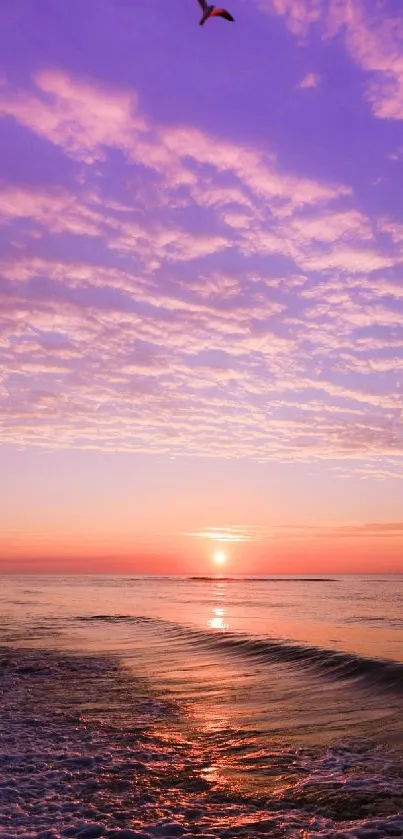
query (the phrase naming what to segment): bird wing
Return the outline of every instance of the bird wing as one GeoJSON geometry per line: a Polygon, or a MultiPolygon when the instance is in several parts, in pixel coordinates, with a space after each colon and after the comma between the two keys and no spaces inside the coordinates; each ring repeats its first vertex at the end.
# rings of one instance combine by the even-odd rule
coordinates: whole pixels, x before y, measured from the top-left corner
{"type": "MultiPolygon", "coordinates": [[[[234,22],[234,19],[230,13],[224,9],[215,9],[211,12],[211,16],[219,16],[229,21],[234,22]]],[[[199,0],[200,3],[203,0],[199,0]]]]}
{"type": "Polygon", "coordinates": [[[202,9],[203,13],[207,10],[207,4],[206,0],[198,0],[199,3],[202,9]]]}

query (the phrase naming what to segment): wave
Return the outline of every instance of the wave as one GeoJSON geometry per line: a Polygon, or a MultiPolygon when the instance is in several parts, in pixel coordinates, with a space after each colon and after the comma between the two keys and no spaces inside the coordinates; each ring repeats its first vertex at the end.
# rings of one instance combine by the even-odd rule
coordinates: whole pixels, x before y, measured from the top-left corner
{"type": "Polygon", "coordinates": [[[224,651],[229,651],[249,657],[253,657],[256,662],[269,664],[278,662],[306,668],[319,672],[340,681],[351,681],[394,691],[403,692],[403,664],[392,660],[386,660],[361,656],[356,654],[299,644],[294,644],[277,640],[254,638],[247,636],[226,635],[222,633],[216,633],[214,638],[206,642],[224,651]]]}
{"type": "Polygon", "coordinates": [[[403,664],[393,660],[366,657],[351,653],[283,641],[276,639],[256,637],[228,631],[200,629],[168,621],[158,617],[115,614],[117,615],[91,615],[75,618],[81,622],[96,622],[146,624],[157,627],[171,635],[201,647],[212,649],[220,653],[252,658],[255,662],[271,664],[280,663],[312,670],[339,681],[347,681],[400,693],[403,692],[403,664]]]}
{"type": "Polygon", "coordinates": [[[326,577],[317,578],[309,577],[269,577],[241,576],[234,577],[209,575],[209,576],[200,576],[192,576],[185,578],[189,581],[238,582],[264,582],[271,583],[294,582],[337,582],[336,578],[326,577]]]}
{"type": "Polygon", "coordinates": [[[167,623],[157,618],[146,616],[137,616],[121,614],[111,614],[109,615],[99,614],[92,615],[80,616],[74,619],[79,622],[96,622],[119,623],[132,623],[136,624],[151,623],[167,623]]]}

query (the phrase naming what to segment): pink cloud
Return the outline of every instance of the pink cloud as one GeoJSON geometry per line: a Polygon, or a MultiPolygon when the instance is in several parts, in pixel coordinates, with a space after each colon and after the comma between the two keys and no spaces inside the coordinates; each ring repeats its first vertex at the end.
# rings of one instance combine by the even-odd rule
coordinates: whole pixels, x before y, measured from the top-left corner
{"type": "Polygon", "coordinates": [[[257,0],[257,5],[264,11],[270,12],[285,17],[288,27],[295,35],[304,36],[308,34],[310,27],[321,19],[325,6],[325,0],[257,0]]]}
{"type": "Polygon", "coordinates": [[[273,198],[286,208],[327,202],[337,197],[350,194],[349,188],[342,185],[326,185],[307,178],[297,177],[280,170],[273,155],[210,136],[196,129],[155,126],[140,113],[137,96],[131,93],[103,89],[93,83],[73,79],[59,71],[43,71],[35,76],[37,94],[15,91],[4,86],[0,90],[0,115],[13,117],[19,122],[64,149],[67,154],[89,163],[102,158],[107,147],[121,149],[129,159],[157,173],[173,189],[184,185],[190,189],[200,180],[192,167],[202,164],[209,165],[217,173],[232,173],[238,180],[236,187],[249,191],[257,198],[273,198]]]}
{"type": "MultiPolygon", "coordinates": [[[[1,264],[3,281],[0,317],[0,407],[7,419],[1,431],[3,442],[57,447],[238,457],[266,460],[355,459],[361,466],[376,469],[376,460],[401,456],[396,428],[401,414],[401,394],[396,377],[398,372],[401,285],[393,272],[401,263],[400,222],[384,215],[371,220],[358,208],[349,186],[325,183],[284,171],[271,152],[220,138],[195,129],[155,124],[141,112],[136,95],[70,79],[62,73],[38,73],[34,93],[2,87],[1,110],[79,161],[80,177],[73,196],[68,190],[4,186],[0,192],[0,217],[17,246],[1,264]],[[122,151],[129,184],[113,195],[102,180],[104,162],[111,147],[122,151]],[[44,257],[45,233],[53,253],[70,256],[44,257]],[[266,254],[281,256],[274,272],[266,254]],[[201,227],[192,227],[190,209],[201,219],[201,227]],[[139,172],[139,189],[134,194],[133,183],[139,172]],[[93,239],[77,244],[79,234],[93,239]]],[[[283,8],[301,35],[303,4],[284,3],[283,8]]],[[[312,4],[310,14],[313,20],[321,4],[312,4]]]]}
{"type": "MultiPolygon", "coordinates": [[[[127,451],[163,451],[245,456],[263,460],[274,458],[319,458],[384,456],[398,448],[398,438],[381,417],[385,408],[397,417],[399,397],[376,390],[376,376],[388,373],[387,365],[372,368],[370,387],[348,387],[324,377],[312,378],[303,345],[309,336],[318,353],[323,339],[310,318],[287,339],[270,332],[267,323],[270,316],[277,327],[285,320],[286,295],[281,306],[270,300],[270,285],[263,309],[259,294],[254,299],[256,279],[242,278],[242,289],[251,282],[248,307],[242,306],[241,286],[232,278],[218,275],[206,285],[195,283],[190,300],[186,284],[174,286],[170,294],[158,287],[152,275],[137,282],[136,277],[105,269],[100,278],[97,266],[23,260],[5,267],[14,292],[6,319],[2,308],[3,343],[2,347],[3,393],[2,404],[10,421],[2,430],[3,442],[17,441],[39,445],[127,451]],[[150,315],[116,307],[113,297],[108,306],[89,297],[87,306],[64,300],[48,291],[46,300],[26,301],[17,295],[22,276],[34,280],[36,273],[64,289],[70,275],[76,289],[97,291],[99,280],[107,290],[124,279],[121,291],[133,301],[151,306],[150,315]],[[199,354],[214,349],[223,353],[221,366],[207,364],[199,354]],[[253,332],[261,316],[265,331],[253,332]],[[141,341],[148,350],[135,349],[133,341],[141,341]],[[8,378],[18,370],[18,386],[8,378]],[[231,302],[231,310],[221,310],[224,301],[231,302]],[[293,417],[281,416],[292,409],[293,417]]],[[[341,343],[340,321],[347,336],[354,328],[349,313],[329,305],[326,314],[335,339],[328,352],[333,354],[341,343]]],[[[294,288],[293,299],[305,290],[301,284],[294,288]]],[[[326,300],[326,285],[316,293],[326,300]]]]}
{"type": "Polygon", "coordinates": [[[47,192],[15,187],[6,187],[0,190],[0,221],[7,222],[17,218],[33,220],[37,224],[52,233],[65,232],[80,235],[99,235],[99,216],[79,201],[76,197],[64,190],[56,189],[47,192]]]}
{"type": "Polygon", "coordinates": [[[320,77],[317,73],[310,72],[305,75],[301,81],[298,86],[301,89],[309,89],[318,87],[320,81],[320,77]]]}
{"type": "Polygon", "coordinates": [[[323,38],[330,38],[343,33],[347,51],[360,68],[371,75],[367,88],[367,97],[376,116],[385,119],[403,119],[403,67],[401,47],[403,28],[401,18],[392,12],[388,13],[383,4],[377,11],[368,0],[286,0],[256,0],[257,4],[263,11],[283,17],[288,28],[294,35],[305,38],[310,34],[313,26],[320,26],[323,38]]]}
{"type": "Polygon", "coordinates": [[[131,92],[109,90],[93,83],[77,82],[62,72],[55,70],[44,70],[36,74],[35,81],[37,93],[33,94],[23,91],[11,92],[4,84],[0,89],[0,115],[13,116],[18,122],[65,149],[68,154],[90,164],[103,155],[103,147],[119,145],[122,149],[129,148],[133,141],[133,134],[147,130],[143,118],[137,114],[138,105],[136,95],[131,92]]]}
{"type": "MultiPolygon", "coordinates": [[[[102,198],[96,190],[86,191],[83,187],[75,197],[62,190],[40,193],[23,189],[6,189],[0,197],[0,211],[4,218],[28,219],[51,233],[61,232],[99,236],[109,249],[130,255],[134,253],[152,271],[165,262],[181,262],[205,257],[233,247],[245,253],[283,253],[303,269],[319,270],[324,267],[356,270],[358,265],[369,271],[393,263],[371,248],[333,246],[340,239],[357,242],[371,240],[371,229],[367,218],[353,209],[335,210],[331,207],[335,200],[351,201],[351,190],[343,185],[330,185],[282,171],[272,154],[210,136],[198,130],[154,125],[140,113],[137,96],[120,91],[113,92],[83,81],[71,79],[63,73],[46,71],[36,75],[37,94],[3,88],[0,97],[0,110],[63,148],[65,152],[88,163],[102,159],[108,147],[119,148],[130,162],[147,169],[148,179],[144,197],[146,215],[133,205],[102,198]],[[178,207],[178,185],[182,191],[179,205],[187,206],[195,202],[212,213],[225,227],[221,233],[195,233],[162,216],[178,207]],[[221,176],[232,177],[232,185],[219,186],[221,176]],[[328,244],[329,250],[318,249],[317,242],[328,244]]],[[[29,228],[29,235],[40,235],[29,228]]]]}

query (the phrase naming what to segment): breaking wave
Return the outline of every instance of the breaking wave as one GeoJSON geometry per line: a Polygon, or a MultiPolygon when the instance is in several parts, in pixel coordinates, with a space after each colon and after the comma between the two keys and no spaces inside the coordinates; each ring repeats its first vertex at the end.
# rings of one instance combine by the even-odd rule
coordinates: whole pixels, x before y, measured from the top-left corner
{"type": "Polygon", "coordinates": [[[366,657],[355,654],[302,644],[285,642],[270,638],[254,637],[244,634],[221,630],[198,630],[188,626],[158,618],[118,614],[116,615],[93,615],[76,618],[81,622],[105,622],[113,624],[129,623],[134,624],[145,624],[156,627],[174,637],[180,637],[194,645],[215,650],[222,653],[249,658],[260,664],[282,663],[310,669],[338,680],[360,682],[395,692],[403,692],[403,664],[392,660],[366,657]]]}

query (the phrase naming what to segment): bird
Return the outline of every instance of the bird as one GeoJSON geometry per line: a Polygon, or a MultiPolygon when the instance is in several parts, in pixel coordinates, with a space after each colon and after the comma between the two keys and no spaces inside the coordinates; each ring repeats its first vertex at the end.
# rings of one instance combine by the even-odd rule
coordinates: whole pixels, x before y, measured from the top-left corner
{"type": "Polygon", "coordinates": [[[199,3],[202,9],[202,17],[200,21],[200,27],[206,22],[208,18],[218,16],[223,18],[231,22],[234,22],[234,19],[230,13],[226,10],[221,8],[217,8],[213,5],[209,5],[205,0],[198,0],[199,3]]]}

